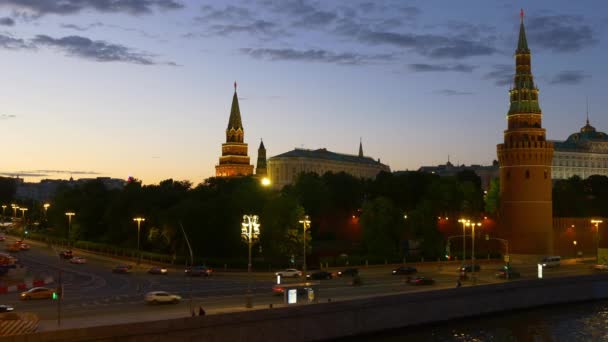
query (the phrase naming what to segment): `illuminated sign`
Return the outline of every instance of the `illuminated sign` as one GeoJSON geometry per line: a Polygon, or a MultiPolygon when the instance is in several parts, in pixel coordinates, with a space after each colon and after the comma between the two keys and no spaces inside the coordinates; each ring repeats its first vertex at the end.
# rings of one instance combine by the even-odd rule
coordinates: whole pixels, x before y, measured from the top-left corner
{"type": "Polygon", "coordinates": [[[289,289],[288,292],[288,304],[293,304],[297,303],[297,289],[289,289]]]}
{"type": "Polygon", "coordinates": [[[538,278],[541,279],[543,278],[543,265],[541,264],[539,264],[537,265],[538,269],[538,278]]]}

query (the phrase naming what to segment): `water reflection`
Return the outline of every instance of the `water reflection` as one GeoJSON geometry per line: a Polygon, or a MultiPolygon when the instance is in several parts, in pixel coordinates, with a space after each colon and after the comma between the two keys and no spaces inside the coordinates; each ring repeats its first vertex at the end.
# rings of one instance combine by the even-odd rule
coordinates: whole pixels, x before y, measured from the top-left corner
{"type": "Polygon", "coordinates": [[[573,341],[608,341],[608,301],[600,301],[575,304],[568,304],[524,311],[518,311],[476,318],[454,320],[438,324],[397,330],[370,336],[364,336],[353,339],[359,341],[388,342],[401,341],[474,342],[497,341],[504,342],[517,341],[550,342],[573,341]]]}

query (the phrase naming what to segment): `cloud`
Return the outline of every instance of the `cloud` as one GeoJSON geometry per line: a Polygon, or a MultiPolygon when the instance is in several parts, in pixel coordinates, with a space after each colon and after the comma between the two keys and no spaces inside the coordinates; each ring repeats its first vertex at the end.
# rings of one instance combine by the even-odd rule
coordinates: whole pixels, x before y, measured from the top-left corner
{"type": "Polygon", "coordinates": [[[442,90],[437,90],[434,92],[441,95],[450,96],[457,96],[472,95],[473,93],[471,92],[461,91],[449,89],[440,89],[442,90]]]}
{"type": "Polygon", "coordinates": [[[0,120],[4,120],[16,118],[16,116],[14,115],[1,114],[0,116],[0,120]]]}
{"type": "Polygon", "coordinates": [[[585,74],[583,71],[577,70],[566,70],[560,72],[550,80],[550,84],[563,84],[572,85],[582,83],[586,78],[590,78],[590,75],[585,74]]]}
{"type": "Polygon", "coordinates": [[[471,73],[476,67],[474,66],[462,64],[445,65],[431,64],[409,64],[408,67],[411,71],[418,72],[447,72],[447,71],[471,73]]]}
{"type": "Polygon", "coordinates": [[[302,50],[290,49],[252,48],[243,48],[239,50],[245,54],[255,58],[276,61],[280,60],[285,61],[293,61],[316,62],[329,63],[343,65],[357,65],[366,64],[375,61],[388,60],[392,59],[392,55],[366,55],[354,53],[335,53],[327,50],[317,49],[302,50]]]}
{"type": "Polygon", "coordinates": [[[476,56],[485,56],[494,54],[498,51],[488,44],[481,42],[432,34],[423,34],[401,33],[382,31],[368,31],[357,29],[360,33],[358,35],[359,40],[371,44],[386,44],[411,49],[420,54],[433,58],[448,58],[459,59],[476,56]]]}
{"type": "Polygon", "coordinates": [[[86,10],[93,10],[101,12],[116,13],[126,13],[135,15],[146,14],[152,12],[153,8],[164,10],[182,9],[184,5],[174,0],[0,0],[0,7],[6,7],[12,9],[20,15],[37,17],[49,14],[67,15],[77,13],[86,10]]]}
{"type": "Polygon", "coordinates": [[[149,54],[136,52],[129,48],[122,45],[109,43],[101,40],[94,41],[88,38],[80,36],[68,36],[56,39],[46,35],[38,35],[31,41],[37,45],[43,45],[53,47],[63,51],[69,55],[75,56],[100,62],[124,62],[145,65],[159,64],[153,60],[149,54]]]}
{"type": "Polygon", "coordinates": [[[61,174],[66,175],[100,175],[101,173],[93,171],[87,171],[57,170],[32,170],[28,171],[4,172],[0,172],[0,176],[19,177],[47,177],[53,175],[61,174]]]}
{"type": "Polygon", "coordinates": [[[31,48],[31,46],[26,43],[23,39],[18,38],[14,38],[8,35],[0,34],[0,48],[8,49],[11,50],[22,49],[31,48]]]}
{"type": "Polygon", "coordinates": [[[85,26],[82,26],[74,24],[68,24],[62,23],[59,27],[66,29],[70,29],[78,31],[86,31],[92,28],[97,27],[101,27],[105,26],[104,24],[100,22],[96,22],[96,23],[89,24],[85,26]]]}
{"type": "Polygon", "coordinates": [[[0,19],[0,25],[3,26],[13,26],[15,25],[15,21],[12,18],[8,17],[3,17],[1,18],[0,19]]]}
{"type": "Polygon", "coordinates": [[[535,46],[555,52],[575,52],[597,44],[598,40],[595,38],[593,29],[587,23],[583,17],[574,15],[553,15],[549,16],[532,17],[526,24],[528,40],[532,46],[535,46]]]}
{"type": "Polygon", "coordinates": [[[489,80],[493,80],[497,86],[503,86],[511,84],[513,81],[514,72],[515,72],[514,66],[510,65],[501,64],[499,65],[494,65],[493,70],[489,72],[484,75],[483,79],[489,80]]]}
{"type": "Polygon", "coordinates": [[[230,35],[236,33],[243,33],[265,35],[270,36],[276,34],[277,25],[274,23],[262,20],[257,20],[251,23],[243,24],[219,24],[211,25],[210,28],[212,34],[225,36],[230,35]]]}

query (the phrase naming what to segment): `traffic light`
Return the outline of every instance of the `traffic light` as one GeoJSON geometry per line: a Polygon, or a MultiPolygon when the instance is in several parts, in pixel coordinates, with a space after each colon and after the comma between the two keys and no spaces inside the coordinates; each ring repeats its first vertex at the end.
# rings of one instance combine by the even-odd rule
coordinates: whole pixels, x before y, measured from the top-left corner
{"type": "Polygon", "coordinates": [[[25,230],[25,235],[28,235],[29,233],[29,231],[27,230],[25,230]]]}
{"type": "Polygon", "coordinates": [[[57,300],[58,298],[58,296],[56,292],[53,292],[52,297],[53,300],[57,300]]]}

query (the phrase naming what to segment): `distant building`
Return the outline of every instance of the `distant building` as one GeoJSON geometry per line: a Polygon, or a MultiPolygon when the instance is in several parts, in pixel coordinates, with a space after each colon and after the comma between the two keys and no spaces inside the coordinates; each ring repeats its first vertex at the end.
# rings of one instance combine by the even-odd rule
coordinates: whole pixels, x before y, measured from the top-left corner
{"type": "Polygon", "coordinates": [[[460,171],[470,170],[476,173],[480,177],[482,189],[487,191],[492,180],[499,177],[499,165],[497,160],[493,161],[492,165],[486,165],[488,166],[474,164],[467,166],[463,164],[459,166],[458,165],[454,165],[448,160],[447,164],[435,166],[423,166],[418,169],[419,172],[422,172],[435,174],[441,177],[452,176],[456,176],[460,171]]]}
{"type": "Polygon", "coordinates": [[[256,168],[256,175],[260,178],[266,177],[267,175],[267,171],[266,150],[264,145],[262,140],[258,149],[258,154],[256,168]]]}
{"type": "Polygon", "coordinates": [[[216,172],[216,177],[248,176],[253,174],[253,165],[250,164],[250,159],[248,155],[248,146],[244,141],[244,129],[242,123],[236,87],[236,81],[234,85],[235,88],[229,120],[228,126],[226,130],[226,143],[222,143],[222,154],[219,160],[219,164],[215,166],[216,172]]]}
{"type": "Polygon", "coordinates": [[[276,188],[281,188],[286,185],[293,184],[300,173],[312,172],[322,175],[328,172],[338,173],[343,172],[359,178],[365,178],[369,179],[374,178],[382,171],[390,172],[389,166],[381,163],[379,159],[377,161],[372,158],[363,155],[362,144],[359,145],[359,155],[342,154],[329,151],[324,148],[314,150],[297,148],[291,151],[269,158],[267,169],[271,184],[276,188]]]}
{"type": "Polygon", "coordinates": [[[589,119],[587,118],[586,125],[580,129],[580,132],[571,134],[565,141],[554,141],[555,151],[552,166],[553,171],[552,174],[553,179],[567,179],[573,176],[578,176],[584,179],[592,175],[601,175],[608,176],[608,135],[603,132],[598,132],[594,127],[589,124],[589,119]]]}
{"type": "Polygon", "coordinates": [[[121,189],[126,185],[126,181],[122,179],[111,178],[107,177],[98,177],[96,178],[87,178],[75,180],[52,180],[46,179],[36,183],[28,183],[23,181],[23,179],[18,178],[16,183],[17,185],[15,196],[16,199],[21,200],[33,200],[38,202],[42,202],[52,200],[61,186],[73,187],[80,186],[91,181],[101,181],[104,185],[106,189],[111,190],[121,189]]]}

